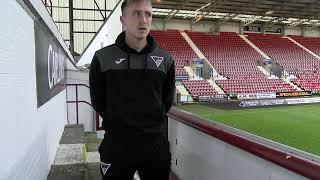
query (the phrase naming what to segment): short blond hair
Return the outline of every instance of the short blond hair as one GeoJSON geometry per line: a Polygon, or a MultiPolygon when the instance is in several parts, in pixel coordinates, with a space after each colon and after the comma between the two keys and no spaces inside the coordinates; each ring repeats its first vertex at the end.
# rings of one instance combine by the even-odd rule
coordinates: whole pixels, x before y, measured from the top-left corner
{"type": "Polygon", "coordinates": [[[121,9],[122,13],[123,14],[126,7],[134,3],[139,2],[143,2],[148,3],[152,8],[152,4],[151,0],[124,0],[121,5],[121,9]]]}

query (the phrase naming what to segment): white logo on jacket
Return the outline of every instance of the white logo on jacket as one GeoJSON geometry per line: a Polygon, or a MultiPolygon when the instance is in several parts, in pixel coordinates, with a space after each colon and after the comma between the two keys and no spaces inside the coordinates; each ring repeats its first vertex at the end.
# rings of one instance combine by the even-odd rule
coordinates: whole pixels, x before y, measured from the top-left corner
{"type": "Polygon", "coordinates": [[[102,172],[104,176],[109,168],[110,168],[111,164],[109,164],[101,162],[100,165],[100,167],[102,171],[102,172]]]}
{"type": "Polygon", "coordinates": [[[121,58],[117,61],[114,62],[117,64],[118,64],[122,63],[125,59],[126,58],[121,58]]]}
{"type": "Polygon", "coordinates": [[[164,57],[155,56],[151,56],[151,57],[155,63],[158,68],[162,62],[164,58],[164,57]]]}

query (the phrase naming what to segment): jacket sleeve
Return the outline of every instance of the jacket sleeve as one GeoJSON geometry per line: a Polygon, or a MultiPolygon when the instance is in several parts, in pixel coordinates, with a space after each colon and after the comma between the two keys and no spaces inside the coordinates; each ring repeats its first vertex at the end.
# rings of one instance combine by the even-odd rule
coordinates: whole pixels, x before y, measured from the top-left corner
{"type": "Polygon", "coordinates": [[[163,92],[164,92],[163,99],[164,104],[165,108],[165,113],[167,113],[170,109],[172,105],[173,100],[175,91],[175,64],[173,60],[172,63],[167,73],[164,87],[163,92]]]}
{"type": "Polygon", "coordinates": [[[95,54],[94,56],[90,66],[89,80],[90,88],[90,92],[91,102],[93,107],[98,114],[104,119],[105,117],[105,83],[103,73],[101,72],[100,63],[98,58],[95,54]]]}

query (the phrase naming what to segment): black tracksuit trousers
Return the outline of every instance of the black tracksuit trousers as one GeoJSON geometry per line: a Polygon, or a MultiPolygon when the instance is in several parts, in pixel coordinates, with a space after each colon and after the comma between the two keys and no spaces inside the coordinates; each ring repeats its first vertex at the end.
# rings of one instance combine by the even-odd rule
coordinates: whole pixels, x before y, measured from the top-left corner
{"type": "Polygon", "coordinates": [[[118,137],[110,134],[105,136],[99,148],[100,158],[101,161],[100,166],[100,170],[103,180],[132,180],[135,172],[138,171],[141,180],[168,180],[169,176],[171,161],[171,155],[169,151],[169,143],[167,139],[162,136],[149,138],[139,137],[131,138],[133,137],[118,137]]]}

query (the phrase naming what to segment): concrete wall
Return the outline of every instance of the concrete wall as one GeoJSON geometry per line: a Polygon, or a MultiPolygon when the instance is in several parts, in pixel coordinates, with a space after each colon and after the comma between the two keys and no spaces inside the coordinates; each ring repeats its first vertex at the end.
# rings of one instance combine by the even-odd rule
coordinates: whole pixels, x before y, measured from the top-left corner
{"type": "Polygon", "coordinates": [[[166,29],[177,29],[182,31],[185,30],[190,30],[190,21],[184,20],[184,21],[172,19],[173,20],[168,21],[166,24],[166,29]]]}
{"type": "Polygon", "coordinates": [[[0,21],[1,25],[0,32],[0,104],[1,111],[0,116],[1,123],[0,130],[1,151],[0,158],[0,180],[45,180],[47,176],[50,166],[54,159],[55,155],[64,126],[67,122],[66,101],[66,92],[65,90],[54,97],[48,102],[39,108],[37,108],[37,99],[35,61],[34,20],[18,2],[14,0],[1,1],[0,21]]]}
{"type": "Polygon", "coordinates": [[[301,176],[279,166],[247,152],[213,137],[173,119],[169,118],[169,134],[170,148],[172,155],[172,169],[179,178],[185,180],[267,180],[306,180],[307,178],[301,176]]]}
{"type": "MultiPolygon", "coordinates": [[[[206,21],[201,21],[194,24],[193,23],[191,27],[190,24],[190,20],[182,20],[172,19],[167,22],[165,26],[164,27],[163,19],[159,18],[154,18],[152,24],[152,29],[160,30],[169,29],[176,29],[182,31],[186,30],[200,32],[210,32],[210,28],[212,24],[212,22],[206,21]]],[[[229,23],[222,24],[220,28],[221,32],[235,32],[239,33],[239,23],[227,22],[229,23]]]]}
{"type": "Polygon", "coordinates": [[[301,35],[307,37],[320,37],[320,29],[318,28],[314,28],[312,29],[308,28],[304,28],[304,34],[303,31],[303,27],[299,26],[291,27],[287,27],[286,25],[285,30],[285,34],[288,35],[301,35]]]}
{"type": "Polygon", "coordinates": [[[285,35],[302,35],[302,27],[297,26],[295,27],[291,27],[285,26],[284,30],[285,29],[284,33],[285,31],[285,35]]]}
{"type": "Polygon", "coordinates": [[[164,25],[164,20],[161,18],[153,18],[152,22],[151,29],[159,30],[172,29],[176,29],[181,31],[185,30],[189,30],[190,28],[190,21],[182,20],[171,20],[166,23],[166,25],[164,25]]]}
{"type": "Polygon", "coordinates": [[[306,29],[304,35],[306,37],[320,37],[320,29],[319,28],[315,28],[313,29],[306,29]]]}
{"type": "Polygon", "coordinates": [[[229,22],[224,24],[220,27],[220,31],[223,32],[234,32],[239,33],[239,24],[237,23],[229,22]]]}
{"type": "Polygon", "coordinates": [[[192,26],[192,31],[199,32],[210,32],[211,23],[210,22],[202,21],[200,22],[198,22],[192,26]]]}

